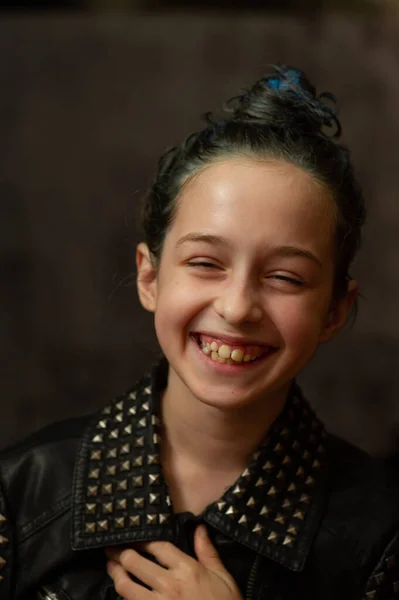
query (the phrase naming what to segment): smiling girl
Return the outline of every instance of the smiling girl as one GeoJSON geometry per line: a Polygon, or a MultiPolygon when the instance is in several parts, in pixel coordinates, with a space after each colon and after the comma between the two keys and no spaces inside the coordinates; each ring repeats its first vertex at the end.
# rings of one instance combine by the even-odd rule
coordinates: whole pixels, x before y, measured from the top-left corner
{"type": "Polygon", "coordinates": [[[138,291],[142,306],[152,313],[163,358],[148,376],[93,417],[50,427],[1,456],[1,478],[4,489],[0,507],[0,599],[99,600],[120,596],[127,600],[268,600],[391,599],[399,596],[398,493],[380,463],[325,431],[294,381],[321,343],[329,342],[343,327],[356,302],[358,287],[348,272],[360,242],[365,213],[362,194],[354,178],[348,150],[339,143],[340,126],[329,95],[319,96],[302,72],[292,68],[276,68],[235,99],[235,106],[225,120],[208,119],[205,128],[162,156],[144,207],[145,241],[137,247],[138,291]]]}

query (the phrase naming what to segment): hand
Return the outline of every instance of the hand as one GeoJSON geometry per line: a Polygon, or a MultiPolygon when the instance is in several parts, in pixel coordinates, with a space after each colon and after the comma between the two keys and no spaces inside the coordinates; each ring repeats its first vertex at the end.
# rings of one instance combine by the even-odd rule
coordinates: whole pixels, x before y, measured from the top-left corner
{"type": "Polygon", "coordinates": [[[240,592],[234,580],[225,568],[207,533],[205,526],[201,525],[196,529],[194,536],[194,547],[198,561],[187,555],[169,542],[151,542],[140,545],[140,549],[151,554],[156,558],[160,565],[155,564],[132,549],[121,550],[115,549],[107,549],[106,553],[110,560],[107,565],[108,572],[114,582],[116,592],[126,600],[243,600],[240,592]],[[128,574],[132,574],[150,588],[150,590],[132,581],[128,574]]]}

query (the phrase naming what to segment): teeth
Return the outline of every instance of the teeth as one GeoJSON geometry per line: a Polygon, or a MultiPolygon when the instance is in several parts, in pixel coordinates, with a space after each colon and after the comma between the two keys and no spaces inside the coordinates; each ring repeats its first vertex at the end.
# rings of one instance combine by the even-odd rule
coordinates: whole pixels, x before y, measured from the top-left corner
{"type": "Polygon", "coordinates": [[[239,348],[235,348],[232,350],[226,343],[219,346],[217,342],[207,343],[201,340],[200,341],[200,346],[203,352],[213,360],[220,363],[233,365],[239,363],[246,362],[250,362],[258,358],[262,355],[258,354],[253,356],[249,354],[245,354],[243,349],[239,348]]]}

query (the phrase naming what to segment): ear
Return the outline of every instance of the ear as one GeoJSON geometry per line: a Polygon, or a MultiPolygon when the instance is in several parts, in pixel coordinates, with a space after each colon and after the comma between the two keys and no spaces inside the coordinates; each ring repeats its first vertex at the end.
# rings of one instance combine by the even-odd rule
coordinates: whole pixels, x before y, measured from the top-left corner
{"type": "Polygon", "coordinates": [[[325,343],[329,341],[343,328],[346,323],[348,315],[358,295],[358,283],[354,280],[350,280],[348,283],[348,289],[346,295],[335,303],[328,316],[326,325],[320,337],[320,343],[325,343]]]}
{"type": "Polygon", "coordinates": [[[138,295],[143,308],[150,312],[155,312],[157,293],[157,271],[151,256],[148,246],[144,243],[139,243],[136,250],[137,282],[138,295]]]}

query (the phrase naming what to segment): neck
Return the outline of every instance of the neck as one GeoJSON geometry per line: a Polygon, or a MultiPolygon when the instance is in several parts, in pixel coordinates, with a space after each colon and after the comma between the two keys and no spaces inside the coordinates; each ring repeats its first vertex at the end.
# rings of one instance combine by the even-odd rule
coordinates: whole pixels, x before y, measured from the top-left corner
{"type": "Polygon", "coordinates": [[[268,398],[264,398],[247,406],[231,409],[220,409],[208,405],[193,396],[190,391],[170,367],[168,384],[162,402],[162,421],[164,426],[162,451],[166,461],[173,470],[176,465],[189,465],[200,473],[230,473],[243,471],[252,455],[283,408],[288,392],[289,386],[268,398]]]}

